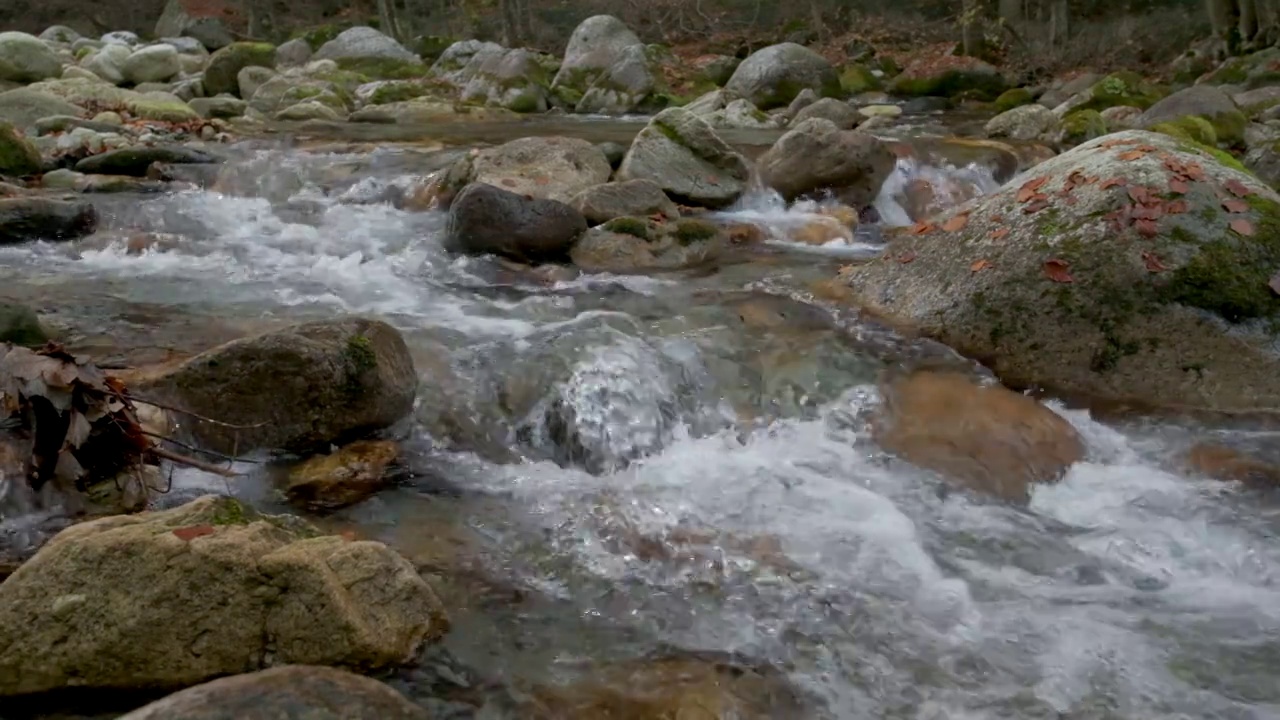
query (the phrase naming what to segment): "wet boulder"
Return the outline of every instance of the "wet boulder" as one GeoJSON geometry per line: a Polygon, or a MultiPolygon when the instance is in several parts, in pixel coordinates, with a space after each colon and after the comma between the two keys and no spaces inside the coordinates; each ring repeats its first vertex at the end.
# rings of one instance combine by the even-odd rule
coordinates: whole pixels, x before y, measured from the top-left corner
{"type": "Polygon", "coordinates": [[[587,229],[587,224],[581,213],[570,206],[556,200],[524,196],[484,183],[473,183],[466,186],[454,199],[450,208],[444,245],[449,251],[468,254],[492,254],[527,262],[563,259],[576,239],[587,229]]]}
{"type": "Polygon", "coordinates": [[[484,183],[523,195],[566,202],[582,190],[607,182],[613,170],[600,148],[582,139],[563,137],[531,137],[514,140],[496,147],[473,151],[455,163],[440,181],[446,197],[453,194],[469,183],[484,183]]]}
{"type": "Polygon", "coordinates": [[[676,206],[656,183],[648,180],[632,180],[620,182],[606,183],[588,188],[572,198],[569,203],[579,211],[590,225],[597,225],[619,217],[628,216],[648,216],[659,214],[669,219],[679,218],[679,212],[676,206]]]}
{"type": "Polygon", "coordinates": [[[409,562],[380,543],[325,536],[297,517],[261,515],[233,499],[208,495],[171,510],[108,517],[75,525],[59,533],[0,585],[0,697],[38,693],[74,686],[87,689],[177,689],[221,676],[256,671],[274,664],[335,665],[369,669],[393,666],[410,661],[424,644],[439,639],[448,624],[438,600],[409,562]]]}
{"type": "Polygon", "coordinates": [[[361,440],[342,447],[329,454],[315,456],[290,469],[284,491],[288,500],[314,511],[339,509],[362,501],[387,485],[391,467],[399,457],[399,445],[391,441],[361,440]]]}
{"type": "Polygon", "coordinates": [[[782,43],[758,50],[740,64],[724,87],[735,96],[749,100],[763,111],[786,106],[804,89],[811,89],[820,96],[837,97],[841,94],[839,78],[835,70],[826,59],[806,47],[793,43],[782,43]]]}
{"type": "Polygon", "coordinates": [[[76,163],[75,171],[87,174],[122,175],[137,177],[145,177],[148,169],[153,163],[178,164],[208,164],[217,161],[212,155],[196,149],[178,145],[159,145],[155,146],[139,146],[122,148],[87,157],[76,163]]]}
{"type": "Polygon", "coordinates": [[[274,68],[276,60],[276,47],[269,43],[247,42],[237,42],[220,49],[212,55],[204,71],[203,82],[206,95],[215,96],[225,93],[236,94],[239,90],[238,75],[243,68],[251,66],[274,68]]]}
{"type": "Polygon", "coordinates": [[[1126,131],[1092,141],[1035,166],[994,193],[971,200],[938,217],[920,233],[895,233],[883,258],[849,270],[845,278],[855,300],[886,319],[936,339],[990,365],[1008,386],[1036,386],[1087,397],[1226,412],[1280,408],[1280,359],[1274,351],[1280,319],[1280,298],[1269,285],[1280,266],[1280,195],[1257,179],[1178,139],[1144,131],[1126,131]]]}
{"type": "Polygon", "coordinates": [[[28,139],[24,137],[10,124],[0,121],[0,176],[19,177],[39,174],[42,168],[42,160],[39,152],[36,148],[28,139]]]}
{"type": "Polygon", "coordinates": [[[21,32],[0,32],[0,81],[8,81],[22,83],[30,83],[60,76],[63,63],[51,47],[37,37],[21,32]]]}
{"type": "Polygon", "coordinates": [[[176,693],[122,716],[120,720],[289,720],[305,717],[309,720],[430,720],[428,713],[382,682],[339,669],[316,666],[288,665],[260,671],[218,679],[176,693]]]}
{"type": "Polygon", "coordinates": [[[953,371],[918,370],[890,373],[881,383],[882,402],[872,418],[872,436],[882,447],[914,465],[936,472],[949,482],[1012,502],[1026,503],[1032,485],[1059,481],[1074,462],[1084,460],[1085,444],[1071,423],[1031,398],[994,384],[981,384],[968,375],[953,371]]]}
{"type": "Polygon", "coordinates": [[[173,368],[141,373],[131,383],[141,394],[232,426],[195,422],[187,428],[198,444],[223,453],[246,452],[261,448],[306,452],[392,425],[411,411],[418,382],[411,356],[400,333],[382,321],[356,317],[310,322],[277,331],[237,340],[202,353],[173,368]]]}
{"type": "Polygon", "coordinates": [[[842,130],[829,121],[821,118],[812,118],[801,123],[786,133],[765,153],[757,159],[757,171],[762,182],[789,200],[821,191],[829,191],[845,204],[858,208],[866,207],[874,200],[883,182],[895,165],[896,157],[885,143],[872,135],[854,130],[842,130]]]}
{"type": "Polygon", "coordinates": [[[618,217],[587,231],[573,247],[570,256],[576,266],[587,272],[605,272],[622,274],[677,270],[698,266],[717,259],[728,245],[728,234],[710,222],[689,218],[667,222],[641,217],[618,217]]]}
{"type": "Polygon", "coordinates": [[[98,213],[90,202],[59,200],[41,197],[15,197],[11,198],[0,198],[0,245],[36,240],[73,240],[88,235],[96,230],[98,223],[98,213]]]}
{"type": "Polygon", "coordinates": [[[726,144],[702,118],[682,108],[671,108],[659,113],[636,136],[617,173],[617,180],[650,180],[659,186],[675,201],[709,207],[725,207],[742,195],[750,178],[750,169],[745,159],[726,144]]]}

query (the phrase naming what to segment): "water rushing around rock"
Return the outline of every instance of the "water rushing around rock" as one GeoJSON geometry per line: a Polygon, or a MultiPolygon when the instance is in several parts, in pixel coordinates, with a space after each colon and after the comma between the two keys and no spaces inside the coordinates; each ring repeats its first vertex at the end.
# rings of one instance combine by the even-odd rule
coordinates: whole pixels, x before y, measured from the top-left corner
{"type": "MultiPolygon", "coordinates": [[[[722,654],[787,675],[803,698],[804,716],[818,718],[1280,718],[1280,693],[1272,677],[1280,655],[1279,518],[1268,498],[1181,475],[1170,459],[1192,439],[1190,429],[1152,423],[1102,424],[1082,412],[1058,408],[1088,440],[1088,456],[1059,485],[1037,488],[1028,508],[1015,507],[945,488],[940,479],[883,455],[868,438],[864,415],[877,401],[874,378],[885,363],[928,354],[966,365],[937,345],[906,341],[814,300],[809,287],[854,255],[876,252],[874,233],[821,251],[778,244],[716,272],[664,276],[548,278],[481,259],[449,257],[438,245],[444,217],[368,202],[443,160],[449,151],[405,145],[373,150],[244,148],[216,189],[103,201],[107,230],[77,245],[36,244],[0,249],[0,287],[46,311],[77,348],[124,362],[156,361],[254,330],[345,312],[382,315],[407,335],[424,382],[416,416],[404,429],[412,473],[402,486],[322,521],[385,540],[436,577],[455,624],[441,652],[393,679],[408,695],[438,704],[442,717],[503,717],[511,689],[586,673],[612,662],[673,651],[722,654]],[[129,238],[140,230],[158,234],[144,248],[129,238]]],[[[886,223],[909,222],[893,196],[912,178],[944,179],[959,192],[989,192],[992,173],[976,166],[946,169],[903,161],[878,202],[886,223]]],[[[268,507],[278,502],[260,465],[244,464],[250,476],[233,484],[192,471],[178,472],[173,496],[227,489],[268,507]]],[[[777,226],[804,211],[760,195],[729,212],[777,226]]]]}

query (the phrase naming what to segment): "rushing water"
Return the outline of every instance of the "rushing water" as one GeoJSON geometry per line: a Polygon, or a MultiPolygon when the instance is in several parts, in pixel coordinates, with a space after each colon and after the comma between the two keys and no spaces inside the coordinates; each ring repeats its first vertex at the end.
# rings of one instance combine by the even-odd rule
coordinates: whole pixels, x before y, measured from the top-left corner
{"type": "MultiPolygon", "coordinates": [[[[724,653],[752,666],[776,668],[804,698],[804,712],[765,709],[775,717],[964,719],[981,718],[1280,718],[1280,614],[1276,508],[1248,491],[1179,475],[1169,460],[1195,430],[1149,422],[1107,425],[1058,406],[1087,439],[1089,454],[1060,484],[1038,488],[1026,508],[945,489],[940,479],[882,455],[866,436],[864,413],[878,401],[873,378],[882,364],[912,355],[950,356],[945,348],[895,337],[814,301],[808,288],[852,255],[875,251],[874,235],[816,252],[775,243],[758,257],[707,273],[638,277],[587,276],[553,282],[482,259],[449,257],[439,246],[443,217],[363,201],[444,161],[439,150],[405,145],[365,151],[247,148],[224,173],[223,190],[103,200],[107,229],[81,243],[0,248],[0,295],[35,303],[80,348],[123,361],[154,360],[288,322],[349,312],[381,315],[406,333],[424,379],[414,420],[401,430],[413,472],[400,486],[320,522],[385,540],[431,571],[450,610],[454,629],[424,665],[390,680],[446,717],[503,718],[510,689],[591,672],[592,667],[660,652],[724,653]],[[138,230],[170,234],[141,251],[127,239],[138,230]]],[[[965,193],[991,191],[991,172],[904,160],[880,196],[885,222],[908,222],[894,198],[905,182],[925,176],[965,193]]],[[[248,476],[231,484],[194,471],[179,472],[173,500],[197,490],[231,491],[267,507],[277,504],[261,465],[244,464],[248,476]]],[[[804,212],[761,194],[731,212],[776,226],[804,212]]]]}

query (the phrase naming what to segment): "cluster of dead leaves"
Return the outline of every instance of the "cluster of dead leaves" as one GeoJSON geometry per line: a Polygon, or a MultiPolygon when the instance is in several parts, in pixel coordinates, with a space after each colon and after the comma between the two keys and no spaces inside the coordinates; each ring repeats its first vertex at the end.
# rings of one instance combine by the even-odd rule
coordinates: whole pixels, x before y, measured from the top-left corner
{"type": "Polygon", "coordinates": [[[124,469],[137,465],[153,445],[142,429],[121,381],[106,376],[100,369],[85,359],[73,356],[53,343],[38,351],[0,343],[0,420],[6,420],[30,441],[32,452],[29,464],[28,482],[37,489],[53,479],[82,486],[87,482],[114,476],[124,469]]]}

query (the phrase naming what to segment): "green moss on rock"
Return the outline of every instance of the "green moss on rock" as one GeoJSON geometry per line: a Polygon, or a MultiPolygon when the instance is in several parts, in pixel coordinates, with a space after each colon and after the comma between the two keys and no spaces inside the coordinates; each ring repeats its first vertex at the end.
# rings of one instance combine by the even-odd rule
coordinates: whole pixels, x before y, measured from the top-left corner
{"type": "Polygon", "coordinates": [[[913,77],[899,76],[890,87],[890,92],[900,96],[915,97],[931,96],[952,98],[969,91],[972,98],[991,101],[1000,96],[1008,87],[1002,76],[994,72],[950,69],[934,75],[913,77]]]}
{"type": "Polygon", "coordinates": [[[41,170],[42,162],[40,154],[33,144],[19,133],[13,126],[7,123],[0,122],[0,175],[6,175],[20,177],[38,174],[41,170]]]}
{"type": "Polygon", "coordinates": [[[1212,124],[1200,116],[1185,116],[1176,120],[1155,125],[1151,129],[1156,132],[1183,140],[1187,140],[1208,146],[1215,146],[1218,141],[1217,134],[1212,124]]]}
{"type": "Polygon", "coordinates": [[[1094,85],[1090,90],[1091,98],[1077,109],[1101,110],[1118,106],[1132,106],[1145,110],[1163,98],[1166,93],[1134,72],[1122,71],[1107,76],[1094,85]]]}
{"type": "Polygon", "coordinates": [[[244,67],[256,66],[274,68],[277,48],[269,43],[245,42],[237,42],[219,50],[212,55],[205,70],[203,82],[206,94],[210,96],[226,93],[238,95],[239,91],[238,74],[244,67]]]}
{"type": "Polygon", "coordinates": [[[615,233],[629,235],[645,240],[649,240],[649,230],[647,222],[643,219],[632,217],[620,217],[611,220],[603,224],[603,229],[615,233]]]}
{"type": "Polygon", "coordinates": [[[1106,134],[1107,130],[1105,122],[1097,110],[1079,110],[1066,116],[1062,121],[1061,142],[1065,145],[1078,145],[1106,134]]]}
{"type": "Polygon", "coordinates": [[[994,103],[996,112],[1001,113],[1019,107],[1031,104],[1034,100],[1031,91],[1025,88],[1014,88],[1004,92],[997,97],[994,103]]]}
{"type": "Polygon", "coordinates": [[[362,75],[372,80],[390,80],[419,78],[424,76],[428,68],[421,62],[391,58],[339,58],[336,62],[340,69],[362,75]]]}
{"type": "Polygon", "coordinates": [[[34,347],[42,345],[49,339],[47,334],[41,325],[35,312],[26,306],[10,303],[0,302],[0,343],[10,343],[21,346],[34,347]]]}
{"type": "Polygon", "coordinates": [[[372,105],[380,105],[411,100],[428,94],[428,89],[422,84],[410,82],[390,82],[377,88],[369,97],[367,104],[372,105]]]}
{"type": "Polygon", "coordinates": [[[862,65],[853,64],[845,67],[839,73],[840,86],[844,93],[851,95],[881,89],[881,82],[869,69],[862,65]]]}
{"type": "Polygon", "coordinates": [[[676,240],[683,245],[688,245],[696,242],[710,240],[716,237],[718,233],[716,226],[708,222],[696,219],[683,219],[676,222],[674,233],[676,240]]]}

